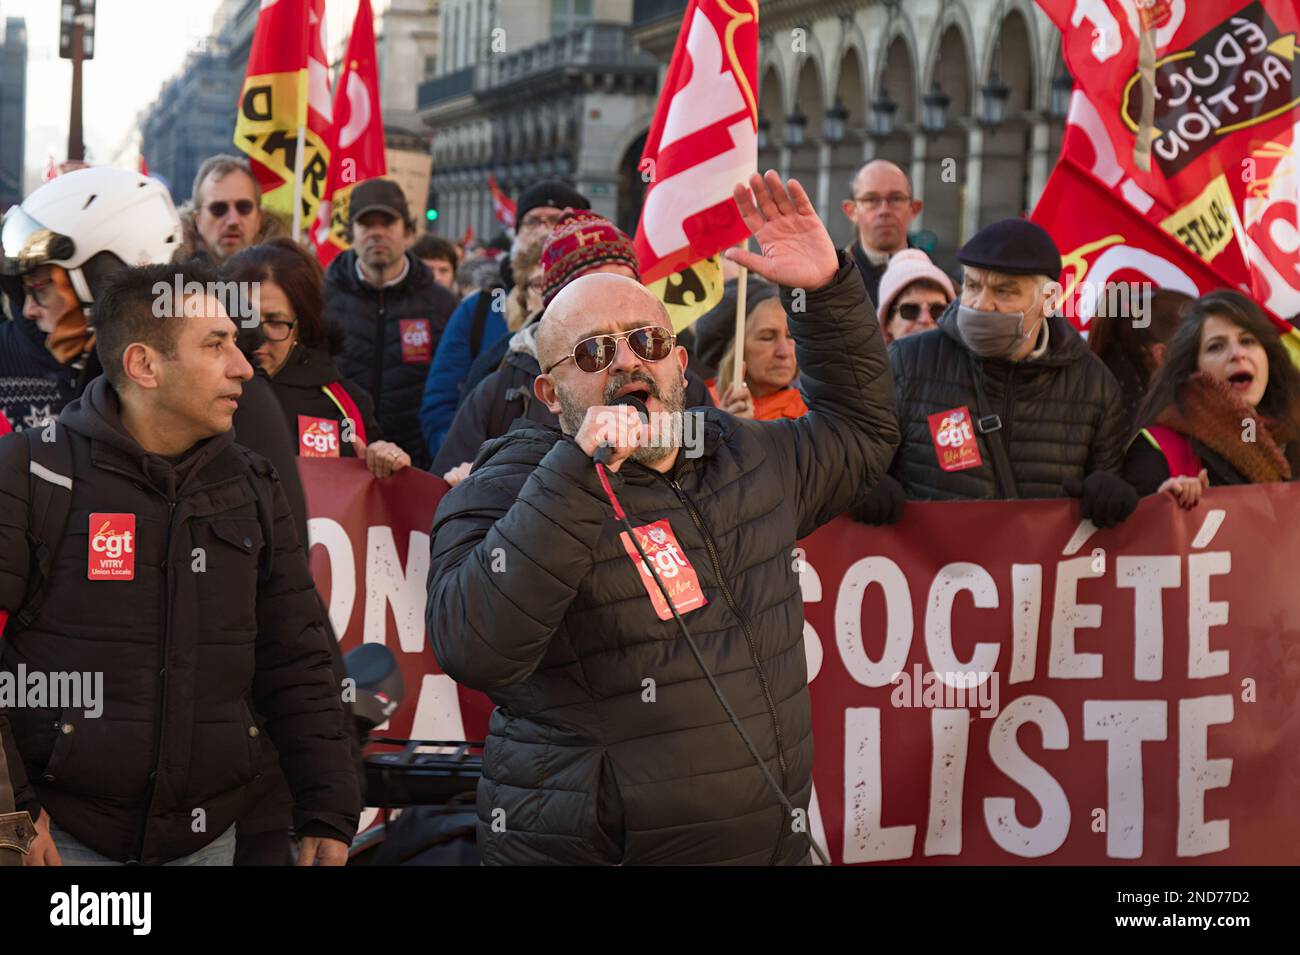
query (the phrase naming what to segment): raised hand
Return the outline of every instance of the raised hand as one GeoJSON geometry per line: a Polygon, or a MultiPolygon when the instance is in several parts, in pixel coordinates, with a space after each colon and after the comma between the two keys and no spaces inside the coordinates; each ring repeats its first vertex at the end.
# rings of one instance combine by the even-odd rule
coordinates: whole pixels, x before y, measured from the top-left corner
{"type": "Polygon", "coordinates": [[[748,184],[736,184],[733,194],[743,220],[758,242],[760,255],[741,249],[728,249],[725,254],[732,261],[775,283],[791,288],[819,289],[829,283],[837,270],[838,260],[836,248],[802,186],[793,178],[783,185],[780,176],[772,169],[764,175],[752,174],[748,184]]]}

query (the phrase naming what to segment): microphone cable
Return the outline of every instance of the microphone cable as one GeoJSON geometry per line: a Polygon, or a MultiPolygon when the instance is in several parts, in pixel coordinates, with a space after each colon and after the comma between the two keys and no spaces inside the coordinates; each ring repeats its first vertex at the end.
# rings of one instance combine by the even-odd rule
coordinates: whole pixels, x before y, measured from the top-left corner
{"type": "MultiPolygon", "coordinates": [[[[796,810],[783,791],[758,753],[706,664],[699,649],[657,570],[646,554],[608,480],[605,465],[610,455],[606,452],[605,461],[597,460],[595,465],[598,476],[616,517],[621,523],[646,568],[650,571],[697,663],[731,723],[736,730],[769,787],[792,820],[796,817],[796,810]]],[[[809,820],[804,820],[807,824],[803,833],[822,864],[829,866],[830,861],[824,850],[812,837],[809,820]]],[[[602,446],[596,454],[606,449],[602,446]]]]}

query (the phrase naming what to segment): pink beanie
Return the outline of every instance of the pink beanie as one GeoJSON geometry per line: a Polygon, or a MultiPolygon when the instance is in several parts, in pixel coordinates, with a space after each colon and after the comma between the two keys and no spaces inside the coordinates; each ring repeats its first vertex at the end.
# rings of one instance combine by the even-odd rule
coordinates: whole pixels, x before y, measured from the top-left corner
{"type": "Polygon", "coordinates": [[[882,325],[886,322],[893,302],[911,283],[919,279],[930,280],[943,288],[951,299],[957,296],[951,280],[942,270],[935,266],[925,252],[919,249],[909,248],[894,254],[880,280],[878,293],[877,316],[882,325]]]}

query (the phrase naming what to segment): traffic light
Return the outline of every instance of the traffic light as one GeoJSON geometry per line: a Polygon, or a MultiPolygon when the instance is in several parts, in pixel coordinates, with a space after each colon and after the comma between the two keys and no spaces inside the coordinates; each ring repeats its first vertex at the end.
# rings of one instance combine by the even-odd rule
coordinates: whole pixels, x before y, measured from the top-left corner
{"type": "Polygon", "coordinates": [[[438,217],[439,213],[436,209],[431,208],[427,210],[426,215],[427,220],[431,223],[435,221],[438,217]]]}

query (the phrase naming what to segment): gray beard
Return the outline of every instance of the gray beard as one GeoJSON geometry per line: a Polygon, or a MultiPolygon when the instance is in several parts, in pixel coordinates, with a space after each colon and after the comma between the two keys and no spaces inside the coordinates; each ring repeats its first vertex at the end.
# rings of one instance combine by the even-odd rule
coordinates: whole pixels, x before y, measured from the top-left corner
{"type": "MultiPolygon", "coordinates": [[[[645,382],[664,407],[664,412],[680,415],[685,409],[684,380],[678,377],[668,394],[661,393],[656,383],[647,376],[635,375],[630,378],[614,379],[607,385],[604,399],[606,404],[612,403],[615,392],[633,380],[645,382]]],[[[644,466],[652,467],[674,454],[680,445],[681,429],[659,428],[660,436],[672,441],[658,446],[637,448],[628,458],[644,466]]],[[[567,435],[575,435],[579,431],[587,413],[588,407],[577,403],[565,389],[557,388],[558,396],[561,406],[560,419],[562,431],[567,435]]]]}

